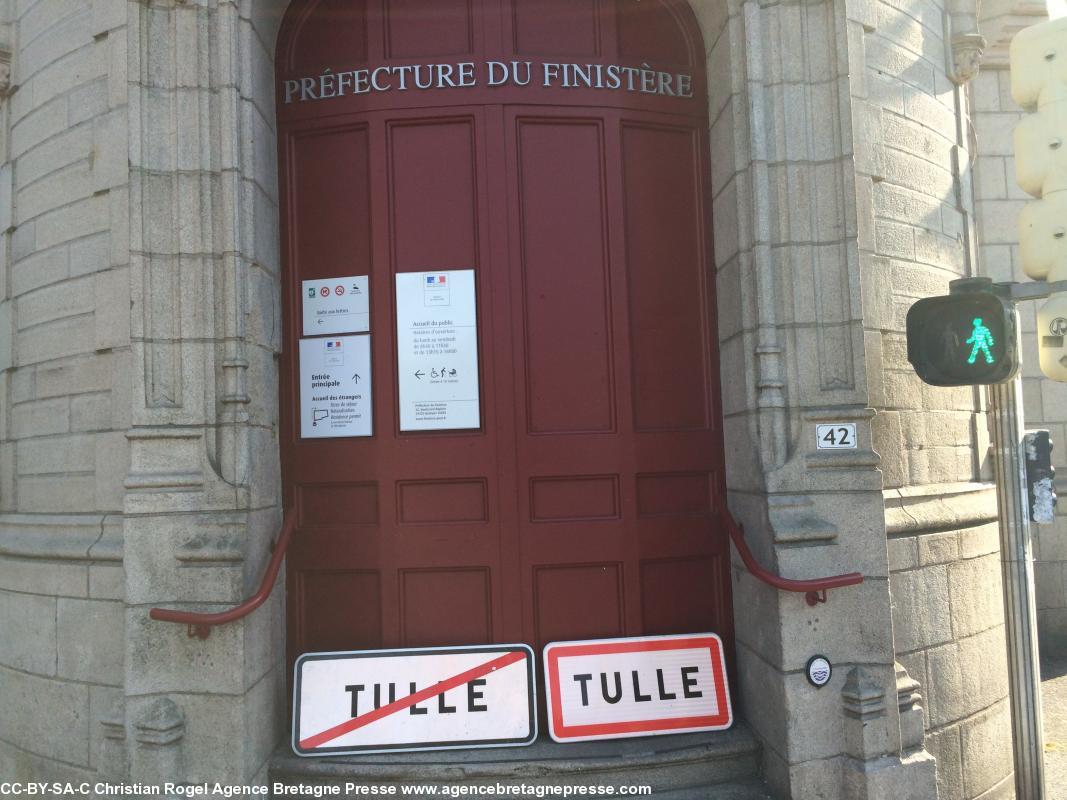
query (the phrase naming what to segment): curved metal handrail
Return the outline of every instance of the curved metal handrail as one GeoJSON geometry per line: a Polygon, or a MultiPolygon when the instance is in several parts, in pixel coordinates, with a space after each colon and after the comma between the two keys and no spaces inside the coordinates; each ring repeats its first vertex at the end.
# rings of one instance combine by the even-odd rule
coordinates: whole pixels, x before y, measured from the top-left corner
{"type": "Polygon", "coordinates": [[[861,573],[853,572],[816,579],[789,579],[772,573],[765,569],[758,563],[745,542],[743,528],[727,510],[724,514],[730,536],[745,566],[751,574],[768,585],[781,590],[795,592],[803,592],[808,605],[813,606],[821,602],[826,602],[826,593],[828,589],[861,584],[864,579],[861,573]]]}
{"type": "Polygon", "coordinates": [[[273,546],[273,552],[258,590],[241,604],[225,611],[212,613],[183,611],[172,609],[152,608],[149,613],[150,619],[189,625],[188,632],[190,637],[205,639],[210,635],[212,627],[228,623],[245,617],[265,602],[272,590],[297,522],[296,508],[285,514],[280,536],[273,546]]]}

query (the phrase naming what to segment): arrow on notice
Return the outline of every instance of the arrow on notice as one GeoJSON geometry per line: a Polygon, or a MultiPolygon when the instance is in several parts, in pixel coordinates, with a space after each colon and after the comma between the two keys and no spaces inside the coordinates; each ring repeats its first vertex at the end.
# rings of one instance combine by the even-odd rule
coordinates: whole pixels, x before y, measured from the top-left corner
{"type": "Polygon", "coordinates": [[[419,370],[414,373],[414,374],[416,378],[421,380],[421,378],[425,373],[420,370],[419,370]]]}
{"type": "Polygon", "coordinates": [[[360,380],[360,377],[358,373],[355,373],[352,378],[353,381],[358,384],[360,380]]]}

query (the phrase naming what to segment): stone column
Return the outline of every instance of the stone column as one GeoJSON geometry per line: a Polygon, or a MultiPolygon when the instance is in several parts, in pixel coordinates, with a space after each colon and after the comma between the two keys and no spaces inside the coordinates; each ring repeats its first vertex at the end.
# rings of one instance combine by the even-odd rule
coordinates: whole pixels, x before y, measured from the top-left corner
{"type": "Polygon", "coordinates": [[[888,276],[870,268],[869,255],[875,248],[873,174],[882,158],[880,130],[867,96],[865,38],[877,23],[876,2],[734,2],[694,3],[709,49],[713,193],[730,508],[745,526],[750,546],[764,566],[790,578],[814,578],[856,570],[865,574],[863,585],[830,591],[826,603],[809,607],[802,595],[777,591],[757,581],[735,561],[734,603],[742,713],[763,740],[766,780],[784,797],[891,798],[900,786],[911,785],[913,797],[935,797],[933,761],[921,748],[904,753],[899,703],[884,700],[897,694],[881,459],[873,444],[872,382],[880,384],[882,364],[877,330],[888,298],[877,293],[888,276]],[[821,423],[854,423],[859,438],[855,450],[818,450],[814,428],[821,423]],[[818,690],[806,680],[805,665],[814,653],[828,657],[835,667],[830,684],[818,690]],[[880,698],[876,718],[865,719],[868,688],[880,698]],[[842,708],[842,691],[852,675],[860,693],[842,708]],[[848,728],[857,713],[868,734],[856,738],[848,728]]]}
{"type": "Polygon", "coordinates": [[[183,626],[149,620],[151,606],[213,611],[239,604],[258,585],[281,522],[275,355],[280,343],[273,93],[269,50],[275,39],[263,26],[262,5],[224,0],[169,1],[129,4],[128,57],[130,103],[130,258],[133,293],[134,391],[124,528],[127,589],[126,707],[163,692],[176,698],[189,735],[173,745],[182,751],[183,773],[163,774],[180,763],[176,758],[131,761],[131,778],[142,780],[155,770],[160,778],[244,782],[264,773],[266,758],[282,735],[284,676],[284,580],[279,580],[268,603],[244,620],[214,629],[206,640],[191,637],[183,626]]]}

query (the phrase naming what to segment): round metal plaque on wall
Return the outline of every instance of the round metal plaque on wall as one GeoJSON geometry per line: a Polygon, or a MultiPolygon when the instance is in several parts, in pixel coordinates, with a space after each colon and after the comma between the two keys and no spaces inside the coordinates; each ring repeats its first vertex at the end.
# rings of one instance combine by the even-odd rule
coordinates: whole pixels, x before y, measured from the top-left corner
{"type": "Polygon", "coordinates": [[[819,655],[815,655],[808,660],[806,667],[806,671],[809,682],[818,688],[822,688],[830,681],[832,674],[832,665],[826,657],[819,655]]]}

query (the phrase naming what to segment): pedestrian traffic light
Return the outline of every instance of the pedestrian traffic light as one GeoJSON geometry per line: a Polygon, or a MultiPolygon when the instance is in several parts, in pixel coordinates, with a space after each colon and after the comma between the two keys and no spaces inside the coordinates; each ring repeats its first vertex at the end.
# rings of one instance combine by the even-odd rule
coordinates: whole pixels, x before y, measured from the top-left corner
{"type": "Polygon", "coordinates": [[[1055,508],[1057,501],[1054,482],[1055,470],[1052,464],[1052,455],[1053,444],[1048,430],[1027,432],[1024,438],[1029,513],[1031,521],[1046,524],[1054,522],[1055,508]]]}
{"type": "Polygon", "coordinates": [[[949,295],[921,299],[910,308],[907,317],[907,340],[908,358],[922,381],[935,386],[956,386],[1001,383],[1013,378],[1019,367],[1017,340],[1017,314],[1011,301],[994,292],[992,283],[984,278],[958,282],[949,295]]]}
{"type": "MultiPolygon", "coordinates": [[[[1037,199],[1026,204],[1019,218],[1020,259],[1027,276],[1052,283],[1067,280],[1067,147],[1062,146],[1067,139],[1067,18],[1060,18],[1025,28],[1014,37],[1010,47],[1010,62],[1013,99],[1023,108],[1033,112],[1022,119],[1015,129],[1014,144],[1017,181],[1022,188],[1037,199]]],[[[1041,370],[1050,379],[1067,382],[1067,293],[1061,292],[1052,295],[1037,311],[1037,340],[1041,370]]]]}

